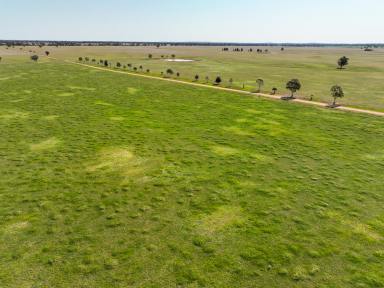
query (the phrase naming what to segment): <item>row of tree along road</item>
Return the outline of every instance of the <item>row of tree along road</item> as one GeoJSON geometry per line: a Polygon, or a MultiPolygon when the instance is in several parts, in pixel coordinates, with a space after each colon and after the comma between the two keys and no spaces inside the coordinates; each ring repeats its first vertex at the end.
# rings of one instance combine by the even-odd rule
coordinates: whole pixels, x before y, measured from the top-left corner
{"type": "MultiPolygon", "coordinates": [[[[295,93],[299,91],[303,87],[299,79],[292,79],[286,83],[286,89],[290,91],[290,96],[285,96],[281,98],[284,100],[291,100],[295,99],[295,93]]],[[[342,87],[338,85],[331,86],[330,92],[333,99],[333,103],[328,107],[336,107],[338,106],[336,102],[338,98],[344,98],[344,92],[342,87]]],[[[113,68],[112,64],[110,61],[102,59],[98,60],[93,58],[92,60],[88,57],[79,57],[78,60],[80,62],[90,62],[94,64],[98,64],[109,68],[113,68]]],[[[144,70],[143,66],[141,65],[138,67],[131,64],[123,64],[117,61],[114,67],[119,68],[128,68],[136,72],[142,72],[151,73],[150,69],[144,70]]],[[[349,64],[349,58],[343,55],[338,61],[338,69],[342,69],[349,64]]],[[[161,76],[166,77],[171,77],[175,74],[178,79],[181,75],[179,71],[175,73],[170,67],[165,73],[161,71],[161,76]]],[[[265,83],[263,79],[260,78],[255,81],[258,87],[257,93],[261,93],[261,90],[265,83]]],[[[221,77],[217,76],[213,82],[213,85],[220,85],[223,81],[221,77]]],[[[36,55],[31,55],[30,58],[32,61],[37,62],[40,56],[36,55]]],[[[197,82],[200,80],[200,76],[197,73],[194,77],[193,81],[197,82]]],[[[271,92],[272,96],[277,94],[278,89],[274,87],[271,92]]],[[[233,83],[233,78],[228,79],[229,87],[232,87],[233,83]]],[[[210,80],[208,76],[205,76],[205,83],[208,84],[210,80]]],[[[50,55],[50,51],[45,51],[45,55],[48,57],[50,55]]],[[[152,55],[147,56],[151,59],[152,55]]],[[[172,58],[175,58],[175,55],[172,55],[172,58]]],[[[0,57],[0,62],[2,61],[2,57],[0,57]]],[[[243,87],[244,90],[244,84],[243,87]]]]}
{"type": "MultiPolygon", "coordinates": [[[[290,91],[290,96],[285,96],[281,98],[284,100],[290,100],[295,99],[295,93],[299,91],[303,87],[299,79],[292,79],[286,83],[286,89],[290,91]]],[[[333,98],[333,102],[329,107],[337,107],[336,99],[344,97],[344,92],[342,87],[338,85],[333,85],[330,90],[331,95],[333,98]]],[[[109,68],[113,68],[112,64],[110,61],[102,59],[98,60],[93,58],[92,60],[88,57],[78,57],[79,62],[90,62],[94,64],[98,64],[109,68]]],[[[141,65],[137,67],[129,63],[127,64],[123,64],[117,61],[114,67],[119,69],[120,68],[124,69],[128,68],[136,72],[142,72],[151,73],[150,69],[144,70],[143,66],[141,65]]],[[[343,55],[338,61],[338,69],[342,69],[349,64],[349,58],[343,55]]],[[[171,77],[175,74],[178,79],[181,75],[179,71],[175,73],[170,67],[165,73],[161,71],[161,76],[166,77],[171,77]]],[[[257,93],[261,93],[261,90],[265,83],[263,79],[260,78],[255,81],[258,87],[257,93]]],[[[217,76],[213,82],[213,85],[220,85],[223,81],[221,77],[217,76]]],[[[38,55],[31,55],[30,58],[32,61],[36,62],[40,59],[38,55]]],[[[197,73],[194,77],[193,81],[197,83],[200,79],[200,77],[197,73]]],[[[277,94],[278,89],[274,87],[271,92],[272,96],[277,94]]],[[[232,87],[233,83],[233,78],[228,79],[229,87],[232,87]]],[[[205,78],[205,83],[208,84],[210,80],[207,75],[205,78]]],[[[45,51],[45,55],[48,56],[50,55],[50,51],[45,51]]],[[[147,56],[151,59],[152,55],[147,56]]],[[[175,55],[172,55],[172,58],[175,58],[175,55]]],[[[2,59],[0,56],[0,63],[2,59]]],[[[244,90],[244,83],[243,88],[244,90]]]]}
{"type": "MultiPolygon", "coordinates": [[[[108,68],[127,69],[127,68],[135,72],[144,72],[149,73],[152,71],[149,69],[144,69],[143,65],[135,66],[129,63],[127,64],[123,64],[120,62],[116,62],[114,66],[110,61],[102,59],[98,60],[87,57],[79,57],[78,60],[80,62],[86,62],[101,65],[108,68]]],[[[290,91],[290,95],[281,97],[281,99],[286,100],[291,100],[296,99],[295,94],[302,89],[302,85],[299,79],[290,79],[286,84],[286,89],[290,91]]],[[[330,93],[333,99],[333,103],[328,106],[333,108],[338,106],[336,102],[338,98],[344,98],[344,92],[342,87],[338,85],[333,85],[330,90],[330,93]]],[[[165,72],[161,72],[162,77],[170,78],[175,75],[179,79],[181,75],[180,72],[176,72],[169,68],[165,72]]],[[[349,58],[343,56],[337,61],[338,69],[344,69],[349,63],[349,58]]],[[[265,83],[263,79],[259,78],[256,82],[258,89],[255,93],[261,93],[261,90],[265,83]]],[[[217,76],[213,81],[213,85],[217,86],[221,85],[223,81],[221,76],[217,76]]],[[[194,82],[197,82],[201,80],[200,75],[196,74],[193,79],[194,82]]],[[[271,93],[272,95],[276,95],[278,91],[277,87],[273,87],[271,93]]],[[[231,89],[234,81],[231,77],[228,81],[229,86],[231,89]]],[[[205,76],[205,83],[208,84],[210,80],[209,76],[205,76]]],[[[152,59],[153,56],[150,54],[147,58],[152,59]]],[[[313,100],[313,96],[311,96],[310,100],[313,100]]],[[[175,55],[172,55],[172,58],[175,58],[175,55]]],[[[243,89],[245,88],[243,83],[243,89]]]]}

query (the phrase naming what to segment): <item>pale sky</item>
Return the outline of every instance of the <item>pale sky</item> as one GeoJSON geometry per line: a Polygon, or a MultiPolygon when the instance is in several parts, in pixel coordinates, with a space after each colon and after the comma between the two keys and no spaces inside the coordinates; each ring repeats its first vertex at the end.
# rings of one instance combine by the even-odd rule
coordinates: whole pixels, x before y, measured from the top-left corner
{"type": "Polygon", "coordinates": [[[161,41],[246,42],[287,42],[306,43],[310,42],[323,43],[384,43],[384,0],[212,0],[33,0],[0,0],[1,20],[0,39],[50,40],[161,41]]]}

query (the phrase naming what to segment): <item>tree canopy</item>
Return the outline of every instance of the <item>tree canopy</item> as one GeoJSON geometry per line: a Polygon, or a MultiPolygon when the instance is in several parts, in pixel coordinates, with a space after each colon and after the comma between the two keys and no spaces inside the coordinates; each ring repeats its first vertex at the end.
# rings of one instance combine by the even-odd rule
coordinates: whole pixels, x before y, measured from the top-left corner
{"type": "Polygon", "coordinates": [[[337,105],[336,104],[336,99],[339,98],[343,98],[344,96],[344,92],[341,86],[337,85],[333,85],[335,86],[332,86],[330,92],[331,90],[331,94],[334,99],[333,106],[337,105]]]}
{"type": "Polygon", "coordinates": [[[215,82],[218,86],[222,81],[222,80],[220,76],[217,76],[215,80],[215,82]]]}
{"type": "Polygon", "coordinates": [[[33,55],[29,58],[31,58],[31,60],[36,61],[34,62],[38,61],[39,57],[38,55],[33,55]]]}
{"type": "Polygon", "coordinates": [[[292,99],[294,97],[294,93],[300,90],[301,88],[301,84],[299,80],[297,79],[293,79],[289,81],[288,81],[286,85],[286,88],[291,91],[291,95],[292,99]]]}
{"type": "Polygon", "coordinates": [[[343,67],[348,65],[349,63],[349,58],[348,58],[345,56],[341,57],[338,61],[338,64],[340,69],[343,69],[343,67]]]}

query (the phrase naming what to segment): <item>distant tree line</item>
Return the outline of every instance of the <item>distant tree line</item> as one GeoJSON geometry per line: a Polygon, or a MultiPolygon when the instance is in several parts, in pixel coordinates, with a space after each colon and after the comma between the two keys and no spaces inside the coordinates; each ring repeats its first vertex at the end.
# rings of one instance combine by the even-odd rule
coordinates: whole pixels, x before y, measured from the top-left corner
{"type": "MultiPolygon", "coordinates": [[[[228,51],[237,52],[253,52],[254,50],[253,48],[243,49],[245,48],[241,48],[235,47],[237,48],[232,48],[232,51],[230,48],[226,47],[225,47],[221,49],[223,50],[221,51],[226,52],[230,52],[228,51]]],[[[259,48],[255,50],[257,51],[255,52],[260,53],[269,53],[269,51],[268,49],[264,49],[264,50],[259,48]]]]}
{"type": "Polygon", "coordinates": [[[248,47],[252,46],[267,47],[344,47],[367,48],[371,49],[376,48],[384,48],[384,43],[370,44],[372,43],[350,44],[315,43],[267,43],[269,42],[261,43],[246,43],[206,42],[141,42],[119,41],[51,41],[29,40],[0,40],[0,46],[6,46],[10,47],[19,46],[38,46],[41,48],[45,46],[117,46],[153,46],[159,48],[162,46],[200,46],[233,47],[239,46],[248,47]]]}

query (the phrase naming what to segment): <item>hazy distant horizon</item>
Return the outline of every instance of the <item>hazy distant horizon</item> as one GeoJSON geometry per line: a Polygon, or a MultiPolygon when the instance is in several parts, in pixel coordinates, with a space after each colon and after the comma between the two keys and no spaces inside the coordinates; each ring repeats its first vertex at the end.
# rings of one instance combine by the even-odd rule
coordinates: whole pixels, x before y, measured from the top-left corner
{"type": "Polygon", "coordinates": [[[333,42],[335,43],[317,42],[238,42],[226,41],[222,42],[212,41],[166,41],[145,41],[123,40],[76,40],[38,39],[0,39],[0,42],[17,42],[21,41],[30,42],[60,42],[97,43],[151,43],[177,44],[183,43],[188,44],[218,44],[235,45],[239,44],[246,45],[271,45],[275,46],[282,45],[338,45],[346,45],[350,46],[354,45],[358,46],[367,45],[376,45],[383,46],[384,42],[382,43],[367,42],[355,43],[341,43],[333,42]]]}
{"type": "Polygon", "coordinates": [[[384,2],[380,0],[324,0],[320,2],[315,0],[274,0],[268,1],[246,0],[231,1],[227,0],[197,0],[190,2],[175,0],[143,0],[139,1],[127,0],[117,0],[103,1],[99,0],[67,1],[53,0],[19,1],[3,1],[2,10],[2,28],[0,32],[0,39],[45,39],[53,41],[91,41],[162,42],[277,43],[298,43],[353,44],[384,43],[384,35],[382,31],[384,20],[381,15],[384,10],[384,2]]]}

